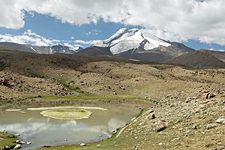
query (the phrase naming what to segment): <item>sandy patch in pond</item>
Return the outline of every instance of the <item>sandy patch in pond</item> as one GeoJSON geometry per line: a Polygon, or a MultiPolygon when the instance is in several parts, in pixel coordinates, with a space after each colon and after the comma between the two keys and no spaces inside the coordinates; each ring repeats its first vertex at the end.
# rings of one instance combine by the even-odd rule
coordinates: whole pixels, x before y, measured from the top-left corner
{"type": "Polygon", "coordinates": [[[4,111],[11,112],[17,112],[22,110],[20,109],[7,109],[4,111]]]}
{"type": "Polygon", "coordinates": [[[90,117],[92,113],[93,112],[83,109],[59,109],[57,110],[53,109],[55,110],[46,110],[41,112],[40,114],[44,116],[45,117],[47,117],[60,120],[73,120],[86,119],[90,117]]]}
{"type": "Polygon", "coordinates": [[[99,107],[82,107],[68,106],[65,106],[61,107],[46,107],[32,108],[27,108],[27,110],[32,111],[37,111],[48,110],[52,110],[67,109],[78,109],[93,110],[97,110],[106,111],[107,109],[99,107]]]}
{"type": "Polygon", "coordinates": [[[27,112],[20,110],[22,109],[7,109],[4,111],[9,112],[16,112],[25,113],[27,112]]]}

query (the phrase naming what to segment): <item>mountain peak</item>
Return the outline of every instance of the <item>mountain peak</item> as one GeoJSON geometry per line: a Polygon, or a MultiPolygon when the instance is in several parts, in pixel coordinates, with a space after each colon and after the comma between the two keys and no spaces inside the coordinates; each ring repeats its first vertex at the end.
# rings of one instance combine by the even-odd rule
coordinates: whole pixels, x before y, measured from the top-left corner
{"type": "Polygon", "coordinates": [[[95,46],[104,47],[109,47],[113,55],[114,54],[118,54],[134,49],[140,48],[140,47],[147,51],[162,46],[168,47],[172,44],[168,43],[153,35],[152,35],[150,30],[142,29],[136,29],[138,28],[131,29],[123,28],[121,29],[120,29],[114,34],[112,36],[105,40],[99,41],[95,44],[95,46]]]}

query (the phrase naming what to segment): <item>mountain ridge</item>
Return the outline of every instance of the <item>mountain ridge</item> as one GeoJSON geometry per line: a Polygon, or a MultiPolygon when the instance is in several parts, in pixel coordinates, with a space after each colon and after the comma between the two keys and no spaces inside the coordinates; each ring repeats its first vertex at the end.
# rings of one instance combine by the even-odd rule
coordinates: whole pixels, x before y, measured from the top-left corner
{"type": "Polygon", "coordinates": [[[82,49],[84,48],[78,47],[75,49],[71,47],[65,46],[59,44],[50,46],[38,46],[25,44],[21,44],[10,42],[0,42],[0,48],[4,49],[8,49],[21,51],[34,53],[43,54],[51,54],[58,53],[73,54],[82,49]]]}
{"type": "Polygon", "coordinates": [[[65,54],[72,54],[85,55],[93,57],[111,57],[120,58],[128,60],[133,60],[145,62],[160,63],[165,63],[177,65],[182,65],[194,68],[225,67],[225,53],[221,52],[205,50],[200,50],[198,51],[187,46],[181,43],[167,41],[157,37],[151,34],[150,30],[142,29],[136,29],[138,28],[130,29],[122,28],[110,37],[104,40],[99,40],[89,47],[85,48],[77,47],[76,49],[66,46],[61,45],[43,46],[38,46],[21,44],[6,42],[0,42],[0,48],[4,49],[8,49],[34,53],[41,54],[54,54],[58,53],[65,54]],[[207,55],[203,54],[207,51],[207,55]]]}

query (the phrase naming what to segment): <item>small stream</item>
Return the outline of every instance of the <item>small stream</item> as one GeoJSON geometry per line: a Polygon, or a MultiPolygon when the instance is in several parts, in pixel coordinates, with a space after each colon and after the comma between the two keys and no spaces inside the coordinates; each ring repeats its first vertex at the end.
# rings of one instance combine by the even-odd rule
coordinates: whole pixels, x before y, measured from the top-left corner
{"type": "Polygon", "coordinates": [[[100,141],[108,138],[112,136],[113,132],[129,123],[132,118],[136,117],[139,113],[140,109],[134,107],[132,108],[121,105],[116,106],[110,106],[106,111],[100,110],[90,110],[92,114],[89,119],[73,120],[59,120],[45,117],[40,114],[41,110],[32,110],[22,109],[19,111],[7,111],[3,109],[0,109],[0,131],[4,131],[15,134],[20,135],[18,138],[26,143],[22,145],[22,149],[27,150],[33,149],[47,145],[53,146],[58,145],[66,145],[73,144],[90,143],[100,141]],[[32,143],[30,145],[26,144],[28,142],[32,143]]]}

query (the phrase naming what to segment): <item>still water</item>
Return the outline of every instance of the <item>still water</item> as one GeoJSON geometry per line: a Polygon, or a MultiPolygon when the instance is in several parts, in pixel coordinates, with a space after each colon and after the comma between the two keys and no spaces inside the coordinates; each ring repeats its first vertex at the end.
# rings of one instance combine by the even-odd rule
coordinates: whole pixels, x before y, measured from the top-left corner
{"type": "Polygon", "coordinates": [[[0,108],[0,131],[5,131],[11,133],[20,135],[19,138],[22,141],[27,142],[31,142],[30,146],[24,143],[22,149],[26,150],[33,149],[40,147],[44,145],[52,145],[50,146],[59,145],[64,145],[85,143],[89,143],[103,140],[109,138],[116,129],[120,128],[126,125],[133,118],[139,114],[140,109],[133,107],[129,107],[121,105],[117,106],[111,106],[107,108],[105,107],[108,110],[90,110],[92,114],[89,119],[73,120],[59,120],[45,117],[40,114],[41,110],[32,110],[23,109],[20,111],[7,111],[0,108]]]}

